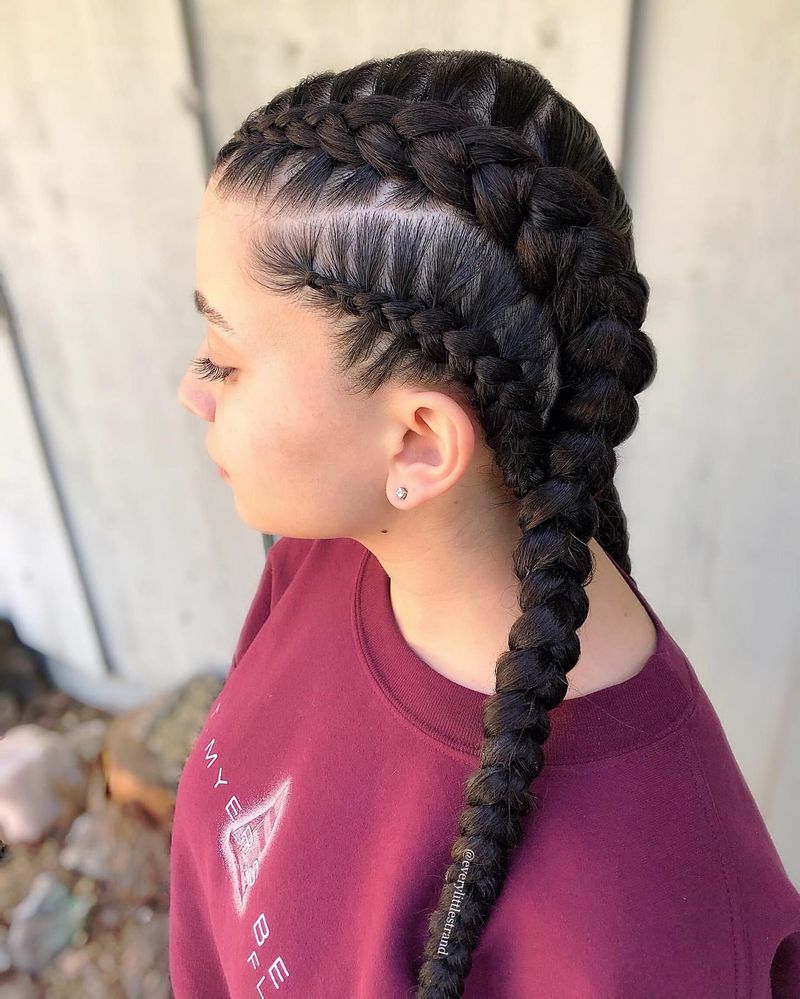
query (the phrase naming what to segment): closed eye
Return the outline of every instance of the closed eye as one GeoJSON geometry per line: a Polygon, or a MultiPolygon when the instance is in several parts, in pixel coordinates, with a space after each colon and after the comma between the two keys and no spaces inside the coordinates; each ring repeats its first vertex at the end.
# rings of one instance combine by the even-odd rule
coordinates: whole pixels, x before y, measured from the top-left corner
{"type": "Polygon", "coordinates": [[[202,357],[193,359],[192,365],[199,378],[210,380],[218,380],[225,381],[236,369],[232,367],[222,366],[215,365],[208,357],[202,357]]]}

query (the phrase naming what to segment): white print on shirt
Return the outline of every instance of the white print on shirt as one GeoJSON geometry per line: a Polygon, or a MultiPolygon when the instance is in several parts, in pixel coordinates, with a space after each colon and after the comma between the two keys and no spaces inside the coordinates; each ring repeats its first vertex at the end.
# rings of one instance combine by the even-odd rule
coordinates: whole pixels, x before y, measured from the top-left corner
{"type": "MultiPolygon", "coordinates": [[[[226,868],[231,885],[233,910],[240,916],[244,913],[251,891],[262,868],[285,809],[291,784],[291,777],[286,777],[283,782],[244,811],[237,795],[228,791],[229,780],[223,774],[223,766],[218,764],[221,752],[216,745],[216,737],[212,736],[204,748],[206,769],[214,768],[213,790],[221,790],[225,796],[224,817],[219,834],[218,851],[226,868]]],[[[290,976],[282,957],[278,955],[267,968],[271,982],[276,990],[290,976]]],[[[252,933],[260,950],[271,932],[263,910],[252,924],[252,933]]],[[[246,959],[253,969],[261,967],[258,951],[254,947],[246,959]]],[[[256,984],[258,995],[263,997],[262,987],[267,977],[263,974],[256,984]]],[[[219,700],[213,714],[218,714],[221,705],[219,700]]]]}
{"type": "MultiPolygon", "coordinates": [[[[246,905],[248,896],[257,878],[262,864],[269,850],[279,822],[284,810],[291,779],[287,778],[279,787],[245,812],[242,808],[236,795],[232,795],[226,803],[225,810],[228,821],[223,822],[219,835],[219,850],[227,869],[232,888],[232,901],[235,912],[241,915],[246,905]]],[[[221,766],[215,788],[228,782],[222,778],[221,766]]],[[[213,738],[206,748],[206,760],[210,748],[214,742],[213,738]]]]}
{"type": "MultiPolygon", "coordinates": [[[[273,962],[268,969],[272,983],[277,990],[280,986],[276,980],[276,974],[283,982],[288,975],[283,959],[279,956],[273,962]]],[[[269,935],[269,929],[263,911],[253,925],[253,933],[260,948],[269,935]]],[[[260,963],[257,952],[253,950],[247,960],[254,969],[259,967],[260,963]]],[[[267,976],[262,976],[256,985],[260,998],[264,995],[261,988],[267,976]]]]}

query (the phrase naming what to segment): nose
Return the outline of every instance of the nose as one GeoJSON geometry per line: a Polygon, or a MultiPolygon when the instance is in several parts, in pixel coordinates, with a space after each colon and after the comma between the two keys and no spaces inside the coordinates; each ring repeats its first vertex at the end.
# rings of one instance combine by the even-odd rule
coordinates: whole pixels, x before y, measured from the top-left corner
{"type": "Polygon", "coordinates": [[[208,385],[204,384],[195,374],[191,364],[187,368],[179,384],[177,396],[178,400],[182,406],[199,417],[209,422],[214,422],[215,404],[213,393],[208,385]]]}

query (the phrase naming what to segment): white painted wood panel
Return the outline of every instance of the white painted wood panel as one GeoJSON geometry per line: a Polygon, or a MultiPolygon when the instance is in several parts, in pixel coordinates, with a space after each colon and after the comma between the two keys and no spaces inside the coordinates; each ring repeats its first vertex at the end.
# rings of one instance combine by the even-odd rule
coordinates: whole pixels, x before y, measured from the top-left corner
{"type": "MultiPolygon", "coordinates": [[[[177,384],[200,339],[201,324],[191,311],[196,214],[209,158],[249,111],[306,74],[412,48],[481,48],[529,60],[595,124],[615,165],[622,163],[631,0],[518,3],[352,3],[152,0],[126,5],[8,0],[0,52],[7,78],[1,127],[0,263],[28,366],[37,425],[8,338],[0,338],[1,406],[12,435],[3,442],[0,596],[26,639],[63,663],[65,684],[107,703],[136,700],[205,668],[224,671],[263,563],[262,540],[238,520],[228,487],[216,477],[204,451],[205,427],[176,403],[177,384]]],[[[795,443],[798,289],[794,271],[800,226],[795,178],[800,170],[800,9],[788,0],[645,3],[636,33],[624,181],[633,207],[639,265],[653,287],[647,327],[659,351],[659,376],[641,399],[641,427],[621,450],[620,485],[631,525],[634,572],[640,585],[696,666],[793,878],[800,880],[798,764],[800,721],[797,628],[800,464],[795,443]]]]}
{"type": "MultiPolygon", "coordinates": [[[[73,0],[32,4],[13,0],[5,5],[0,56],[10,88],[5,91],[0,162],[4,182],[0,238],[6,289],[27,357],[46,445],[58,474],[66,517],[108,649],[108,666],[136,699],[204,669],[224,671],[264,560],[260,538],[238,520],[227,485],[218,478],[204,448],[205,426],[177,402],[178,381],[201,340],[203,327],[192,308],[196,216],[206,172],[179,3],[151,0],[135,4],[94,4],[73,0]]],[[[73,636],[64,630],[63,618],[72,614],[75,595],[46,587],[15,590],[14,613],[27,640],[62,659],[76,679],[89,676],[88,695],[96,693],[97,660],[79,622],[73,636]],[[64,601],[53,614],[52,599],[64,601]]],[[[41,578],[51,571],[48,553],[38,546],[4,552],[4,575],[13,581],[28,571],[41,578]]],[[[14,434],[24,430],[24,414],[14,416],[14,434]]],[[[49,515],[37,527],[47,536],[49,515]]]]}
{"type": "Polygon", "coordinates": [[[800,289],[796,274],[800,241],[800,58],[800,6],[790,0],[662,3],[647,0],[635,48],[627,188],[633,208],[638,264],[652,286],[646,328],[656,343],[660,367],[654,383],[642,396],[640,428],[623,448],[619,482],[632,527],[632,556],[637,579],[693,662],[719,714],[734,752],[795,882],[800,884],[800,797],[798,793],[798,601],[800,597],[800,472],[797,411],[800,289]]]}
{"type": "Polygon", "coordinates": [[[20,640],[47,655],[59,657],[68,649],[89,680],[105,673],[102,651],[64,522],[23,375],[26,366],[13,347],[12,317],[0,312],[0,497],[0,613],[14,622],[20,640]]]}
{"type": "Polygon", "coordinates": [[[258,0],[242,0],[234,5],[221,0],[195,0],[196,37],[212,134],[219,146],[251,109],[265,104],[275,93],[313,72],[342,69],[365,60],[395,54],[414,48],[445,49],[483,49],[533,63],[596,127],[614,164],[618,162],[622,138],[622,115],[625,91],[631,0],[607,0],[601,5],[578,0],[539,0],[535,4],[504,0],[489,4],[475,0],[443,0],[437,4],[419,0],[390,5],[364,0],[277,0],[266,7],[258,0]]]}

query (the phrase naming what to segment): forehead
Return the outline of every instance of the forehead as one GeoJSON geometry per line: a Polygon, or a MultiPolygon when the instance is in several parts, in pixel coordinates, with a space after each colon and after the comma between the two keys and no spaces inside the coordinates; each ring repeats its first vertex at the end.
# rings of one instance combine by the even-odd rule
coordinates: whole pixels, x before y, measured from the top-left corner
{"type": "Polygon", "coordinates": [[[246,278],[245,253],[247,232],[259,221],[252,208],[233,201],[223,201],[218,199],[209,184],[203,193],[197,217],[197,287],[210,298],[207,287],[200,283],[207,270],[224,270],[228,279],[235,276],[242,280],[246,278]]]}
{"type": "Polygon", "coordinates": [[[219,312],[236,331],[235,341],[241,346],[247,338],[247,331],[255,328],[258,315],[281,306],[274,296],[270,296],[249,277],[246,258],[248,229],[259,220],[252,210],[237,203],[218,200],[209,186],[204,192],[197,215],[195,285],[211,308],[219,312]]]}
{"type": "Polygon", "coordinates": [[[247,254],[251,229],[263,221],[256,210],[239,202],[219,200],[208,187],[201,201],[197,222],[196,286],[211,307],[219,312],[236,331],[234,336],[227,338],[232,346],[252,349],[257,352],[297,348],[315,353],[325,349],[325,320],[303,303],[264,287],[250,276],[247,254]]]}

